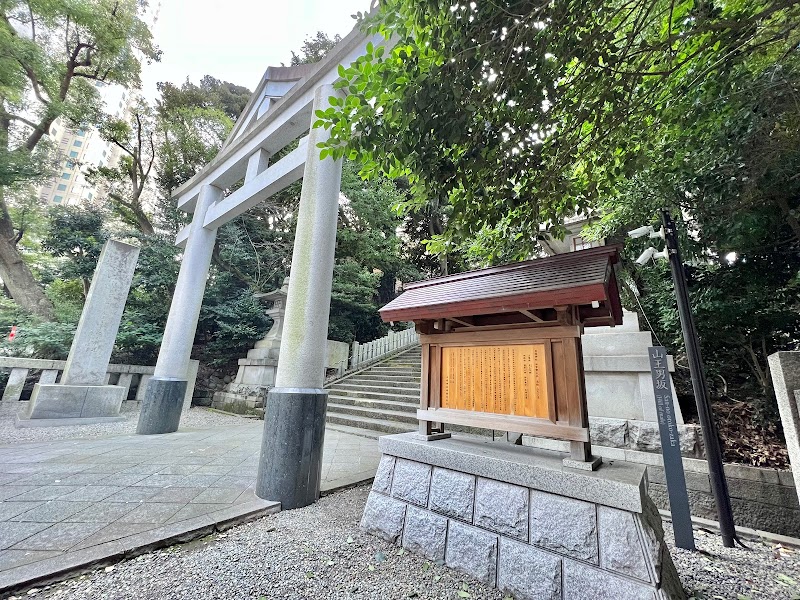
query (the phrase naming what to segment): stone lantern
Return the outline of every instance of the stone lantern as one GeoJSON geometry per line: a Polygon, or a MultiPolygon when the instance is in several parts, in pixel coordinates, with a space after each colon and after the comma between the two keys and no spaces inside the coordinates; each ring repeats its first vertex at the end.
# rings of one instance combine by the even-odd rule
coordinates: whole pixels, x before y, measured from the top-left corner
{"type": "Polygon", "coordinates": [[[272,302],[272,306],[265,313],[273,319],[272,326],[264,338],[255,343],[254,348],[248,351],[247,357],[238,361],[239,368],[235,380],[226,386],[225,391],[214,393],[213,407],[234,412],[245,412],[263,408],[267,392],[274,384],[281,343],[289,281],[287,276],[280,288],[267,293],[254,294],[254,297],[265,301],[272,302]]]}

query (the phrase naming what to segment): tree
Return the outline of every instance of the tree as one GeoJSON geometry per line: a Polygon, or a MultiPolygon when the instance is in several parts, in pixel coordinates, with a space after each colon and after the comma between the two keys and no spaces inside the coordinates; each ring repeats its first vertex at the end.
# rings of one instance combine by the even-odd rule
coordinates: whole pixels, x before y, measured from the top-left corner
{"type": "Polygon", "coordinates": [[[332,38],[323,32],[319,30],[315,36],[306,38],[301,48],[301,54],[296,54],[293,50],[291,53],[292,57],[290,63],[291,66],[314,63],[319,62],[328,52],[332,48],[342,40],[341,36],[337,34],[332,38]]]}
{"type": "Polygon", "coordinates": [[[129,119],[109,119],[102,122],[99,129],[101,136],[119,149],[122,153],[117,163],[112,165],[90,168],[88,174],[89,179],[100,186],[107,196],[115,210],[122,220],[146,235],[153,235],[155,230],[144,204],[156,158],[155,121],[151,109],[145,102],[140,100],[133,106],[129,119]]]}
{"type": "Polygon", "coordinates": [[[664,127],[672,127],[681,115],[671,109],[690,90],[747,62],[755,77],[773,65],[792,60],[800,35],[800,4],[790,1],[721,4],[655,0],[549,3],[512,0],[451,5],[406,0],[386,0],[365,24],[397,42],[391,51],[369,46],[364,56],[342,71],[339,86],[349,94],[319,116],[318,125],[330,127],[333,135],[322,154],[347,155],[363,164],[365,174],[407,175],[416,204],[435,203],[454,207],[442,243],[470,244],[477,238],[493,246],[479,248],[490,263],[492,256],[524,258],[536,249],[539,235],[564,233],[562,218],[591,209],[637,171],[642,157],[655,147],[664,127]]]}
{"type": "MultiPolygon", "coordinates": [[[[7,186],[42,175],[47,145],[42,143],[56,119],[63,116],[71,126],[81,126],[97,122],[102,107],[94,83],[111,84],[135,87],[139,84],[140,56],[153,61],[159,57],[147,27],[137,15],[138,3],[134,0],[77,0],[68,4],[41,0],[6,0],[0,4],[0,46],[3,50],[0,62],[0,166],[4,170],[0,180],[7,186]]],[[[0,277],[17,303],[42,317],[52,317],[52,306],[16,248],[21,235],[12,220],[4,188],[0,186],[0,277]]]]}

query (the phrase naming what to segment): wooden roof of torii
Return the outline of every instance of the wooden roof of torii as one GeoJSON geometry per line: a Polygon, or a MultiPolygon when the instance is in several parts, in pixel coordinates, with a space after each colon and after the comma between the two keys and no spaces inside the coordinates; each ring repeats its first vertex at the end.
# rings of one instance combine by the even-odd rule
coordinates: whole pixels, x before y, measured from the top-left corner
{"type": "Polygon", "coordinates": [[[531,321],[545,323],[554,317],[556,307],[574,307],[576,317],[587,326],[622,325],[622,309],[613,265],[619,261],[619,248],[615,246],[604,246],[564,254],[407,284],[403,293],[380,310],[383,321],[417,321],[446,319],[462,326],[476,326],[531,321]]]}

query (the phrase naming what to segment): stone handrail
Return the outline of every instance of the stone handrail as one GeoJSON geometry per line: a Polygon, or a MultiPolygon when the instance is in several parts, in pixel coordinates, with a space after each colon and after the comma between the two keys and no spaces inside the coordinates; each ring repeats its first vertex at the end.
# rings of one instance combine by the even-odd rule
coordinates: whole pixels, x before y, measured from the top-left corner
{"type": "MultiPolygon", "coordinates": [[[[65,368],[66,361],[58,360],[10,357],[0,357],[0,371],[10,371],[9,377],[2,395],[0,402],[7,403],[19,401],[30,371],[41,370],[37,383],[52,384],[57,382],[59,375],[65,368]]],[[[147,384],[154,372],[155,366],[120,364],[109,364],[106,372],[105,383],[113,385],[124,386],[126,390],[135,389],[135,401],[142,401],[147,384]]],[[[190,363],[190,371],[188,375],[187,396],[190,404],[199,363],[193,359],[190,363]]],[[[185,401],[184,407],[189,408],[185,401]]]]}
{"type": "Polygon", "coordinates": [[[404,348],[419,344],[419,336],[413,327],[397,332],[390,330],[387,336],[362,344],[353,341],[350,362],[350,369],[356,368],[379,359],[384,356],[404,348]]]}

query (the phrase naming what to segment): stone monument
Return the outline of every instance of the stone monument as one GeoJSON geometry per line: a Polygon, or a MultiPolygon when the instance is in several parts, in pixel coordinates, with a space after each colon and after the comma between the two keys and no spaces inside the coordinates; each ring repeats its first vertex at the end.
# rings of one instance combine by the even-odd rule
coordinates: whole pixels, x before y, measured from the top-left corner
{"type": "Polygon", "coordinates": [[[800,351],[788,351],[784,352],[776,352],[768,357],[770,370],[793,473],[797,488],[798,497],[800,498],[800,458],[800,351]]]}
{"type": "Polygon", "coordinates": [[[115,240],[108,240],[102,249],[60,383],[37,383],[34,387],[26,415],[18,418],[17,426],[41,426],[82,424],[120,420],[119,411],[128,389],[124,386],[106,385],[106,374],[138,258],[140,248],[115,240]]]}

